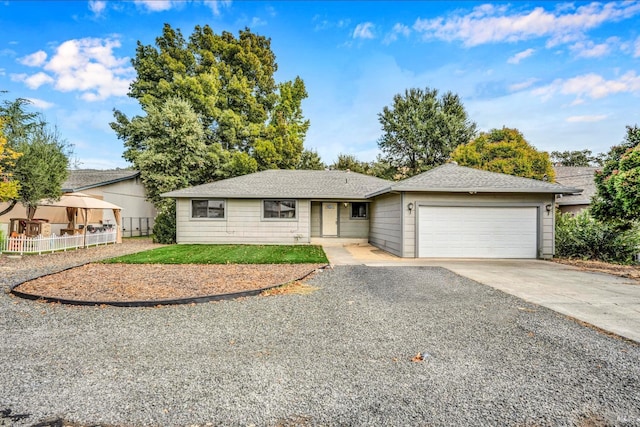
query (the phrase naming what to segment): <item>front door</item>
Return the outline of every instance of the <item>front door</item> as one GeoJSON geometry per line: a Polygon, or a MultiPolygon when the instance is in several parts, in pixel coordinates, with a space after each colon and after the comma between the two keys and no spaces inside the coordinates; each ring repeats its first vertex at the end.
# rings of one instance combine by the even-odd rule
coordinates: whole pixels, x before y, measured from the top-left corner
{"type": "Polygon", "coordinates": [[[338,233],[338,203],[322,203],[322,236],[333,236],[337,237],[338,233]]]}

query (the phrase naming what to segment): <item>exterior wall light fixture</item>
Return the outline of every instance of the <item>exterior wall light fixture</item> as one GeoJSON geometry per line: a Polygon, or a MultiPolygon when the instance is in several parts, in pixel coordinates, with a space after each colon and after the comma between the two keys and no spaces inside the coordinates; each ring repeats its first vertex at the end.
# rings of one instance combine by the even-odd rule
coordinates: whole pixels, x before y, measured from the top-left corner
{"type": "Polygon", "coordinates": [[[411,201],[409,204],[408,202],[407,208],[411,214],[412,209],[413,211],[414,205],[411,201]]]}

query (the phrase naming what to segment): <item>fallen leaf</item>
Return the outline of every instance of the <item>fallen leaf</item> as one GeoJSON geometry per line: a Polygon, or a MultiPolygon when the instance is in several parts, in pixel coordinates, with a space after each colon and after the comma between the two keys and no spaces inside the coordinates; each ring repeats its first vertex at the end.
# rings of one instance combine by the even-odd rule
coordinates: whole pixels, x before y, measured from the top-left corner
{"type": "Polygon", "coordinates": [[[413,362],[420,362],[424,360],[424,358],[422,354],[421,353],[417,353],[411,360],[413,362]]]}

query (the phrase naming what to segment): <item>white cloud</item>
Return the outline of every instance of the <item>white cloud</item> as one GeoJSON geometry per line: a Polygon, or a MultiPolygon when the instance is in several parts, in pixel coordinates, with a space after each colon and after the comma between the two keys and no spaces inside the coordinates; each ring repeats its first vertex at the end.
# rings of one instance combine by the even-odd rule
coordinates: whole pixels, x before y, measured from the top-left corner
{"type": "Polygon", "coordinates": [[[56,105],[55,104],[47,101],[46,101],[36,98],[28,98],[28,100],[31,104],[37,108],[42,109],[48,109],[56,105]]]}
{"type": "Polygon", "coordinates": [[[585,32],[608,22],[618,22],[640,13],[640,2],[612,2],[604,4],[595,2],[575,8],[563,7],[549,12],[540,6],[528,11],[512,11],[511,6],[503,6],[499,7],[487,4],[478,7],[467,13],[432,19],[417,19],[413,27],[417,31],[422,33],[426,39],[434,38],[449,41],[460,40],[467,46],[473,46],[490,43],[507,42],[514,42],[544,37],[548,38],[548,47],[581,39],[585,32]]]}
{"type": "Polygon", "coordinates": [[[312,18],[312,22],[316,25],[314,25],[314,31],[318,31],[329,30],[333,28],[337,28],[341,29],[350,26],[351,22],[349,19],[342,19],[335,21],[331,21],[326,18],[326,16],[320,15],[316,15],[312,18]]]}
{"type": "Polygon", "coordinates": [[[89,8],[92,13],[97,16],[101,15],[102,13],[106,8],[106,1],[102,0],[89,0],[89,8]]]}
{"type": "Polygon", "coordinates": [[[557,79],[549,85],[533,90],[533,94],[547,100],[557,93],[564,95],[575,95],[577,99],[574,105],[581,103],[584,98],[599,99],[612,95],[620,93],[640,93],[640,76],[636,75],[635,71],[630,71],[616,79],[607,80],[603,77],[594,73],[590,73],[568,79],[557,79]]]}
{"type": "Polygon", "coordinates": [[[263,26],[267,24],[268,23],[264,20],[258,17],[253,17],[251,21],[250,28],[254,28],[259,26],[263,26]]]}
{"type": "Polygon", "coordinates": [[[221,7],[229,8],[228,7],[232,4],[231,0],[205,0],[203,3],[212,10],[212,11],[216,16],[220,14],[220,11],[221,7]]]}
{"type": "Polygon", "coordinates": [[[634,52],[633,56],[636,57],[640,57],[640,37],[638,37],[635,42],[634,47],[634,52]]]}
{"type": "Polygon", "coordinates": [[[174,2],[171,0],[134,0],[135,4],[150,12],[157,12],[169,10],[174,7],[174,2]]]}
{"type": "Polygon", "coordinates": [[[53,78],[47,74],[43,72],[39,72],[35,74],[29,75],[24,73],[18,74],[11,74],[11,81],[21,82],[25,83],[27,87],[34,90],[45,84],[49,84],[54,82],[53,78]]]}
{"type": "Polygon", "coordinates": [[[513,84],[509,86],[509,91],[511,92],[515,92],[520,91],[526,89],[530,87],[538,81],[540,79],[534,78],[530,78],[526,80],[525,81],[513,84]]]}
{"type": "Polygon", "coordinates": [[[47,58],[47,53],[41,50],[26,56],[19,59],[18,62],[26,66],[35,67],[43,65],[47,58]]]}
{"type": "Polygon", "coordinates": [[[358,38],[363,39],[371,39],[375,38],[373,32],[374,24],[370,22],[364,22],[366,23],[361,23],[357,25],[353,33],[353,38],[356,39],[358,38]]]}
{"type": "Polygon", "coordinates": [[[578,42],[570,46],[570,50],[578,57],[589,58],[595,58],[604,56],[610,53],[613,44],[619,43],[619,38],[613,37],[608,39],[605,43],[595,44],[594,42],[590,41],[583,42],[583,41],[578,42]]]}
{"type": "Polygon", "coordinates": [[[32,75],[20,74],[12,75],[13,81],[23,81],[30,89],[36,89],[45,84],[53,84],[55,89],[64,92],[77,91],[81,92],[81,98],[90,101],[104,100],[112,96],[123,96],[127,94],[130,82],[134,75],[134,70],[129,64],[129,58],[117,58],[112,51],[120,46],[120,41],[112,39],[85,38],[68,40],[57,47],[54,55],[48,61],[35,61],[44,57],[37,52],[28,56],[26,61],[34,64],[38,62],[46,72],[42,71],[32,75]]]}
{"type": "Polygon", "coordinates": [[[571,116],[566,118],[566,122],[573,123],[580,123],[584,122],[589,123],[598,122],[604,120],[609,116],[607,115],[584,115],[580,116],[571,116]]]}
{"type": "Polygon", "coordinates": [[[401,35],[405,37],[409,37],[411,33],[411,29],[405,25],[400,23],[396,23],[392,29],[392,31],[386,35],[383,41],[384,44],[389,44],[397,40],[399,35],[401,35]]]}
{"type": "Polygon", "coordinates": [[[133,0],[136,5],[149,12],[161,12],[184,6],[185,3],[202,3],[212,11],[214,15],[219,15],[222,8],[227,8],[232,4],[232,0],[133,0]]]}
{"type": "Polygon", "coordinates": [[[42,72],[39,72],[26,78],[24,82],[29,88],[33,89],[37,89],[44,84],[48,84],[53,83],[54,79],[46,73],[42,72]]]}
{"type": "Polygon", "coordinates": [[[530,48],[516,54],[508,59],[507,62],[510,64],[519,64],[521,60],[522,60],[531,56],[535,51],[534,49],[530,48]]]}

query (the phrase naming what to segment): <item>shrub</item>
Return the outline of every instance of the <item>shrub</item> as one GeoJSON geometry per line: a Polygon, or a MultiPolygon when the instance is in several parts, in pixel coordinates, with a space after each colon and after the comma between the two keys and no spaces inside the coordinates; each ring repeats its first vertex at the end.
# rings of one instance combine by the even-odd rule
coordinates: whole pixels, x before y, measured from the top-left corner
{"type": "Polygon", "coordinates": [[[176,213],[175,202],[161,210],[161,212],[156,216],[153,229],[154,237],[154,241],[158,243],[169,244],[176,243],[176,213]]]}
{"type": "Polygon", "coordinates": [[[574,216],[568,213],[564,214],[558,212],[556,220],[556,255],[561,257],[576,258],[628,264],[634,262],[636,256],[640,251],[640,230],[637,226],[629,230],[619,230],[614,225],[594,219],[589,212],[585,210],[574,216]]]}

